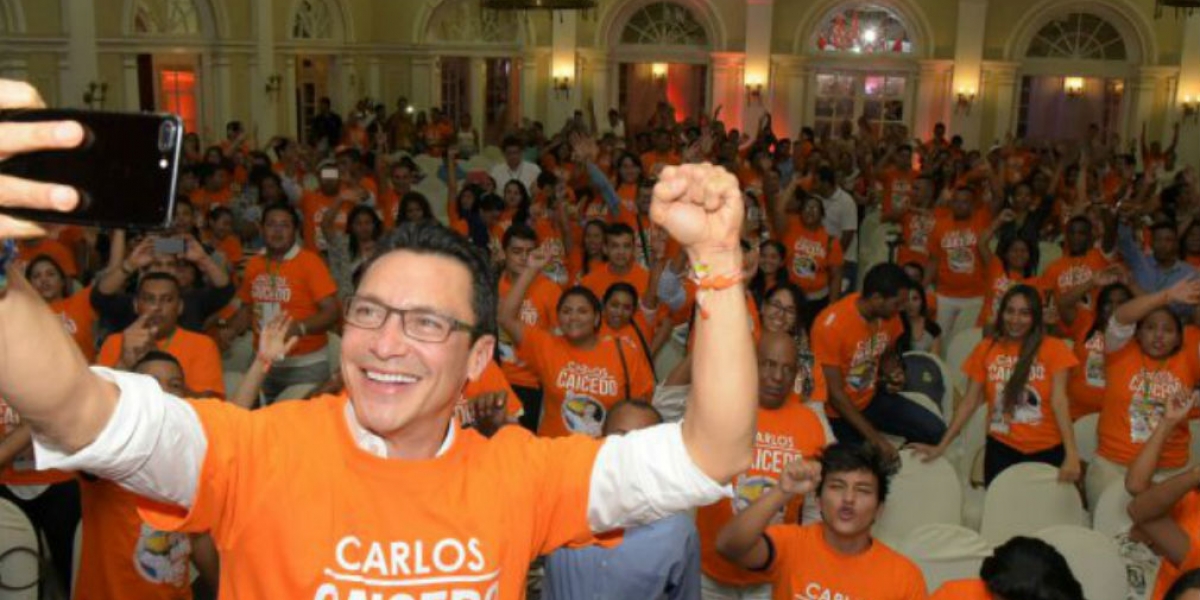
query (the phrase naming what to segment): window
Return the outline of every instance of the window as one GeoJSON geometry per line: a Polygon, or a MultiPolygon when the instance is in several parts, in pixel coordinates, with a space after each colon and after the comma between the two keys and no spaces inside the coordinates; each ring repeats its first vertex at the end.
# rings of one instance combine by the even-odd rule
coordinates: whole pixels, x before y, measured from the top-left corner
{"type": "Polygon", "coordinates": [[[134,31],[139,34],[180,35],[197,35],[201,33],[200,20],[195,4],[192,0],[139,0],[135,8],[134,21],[134,31]]]}
{"type": "Polygon", "coordinates": [[[186,132],[197,132],[196,74],[190,70],[164,69],[160,71],[160,109],[177,114],[182,118],[186,132]]]}
{"type": "Polygon", "coordinates": [[[292,37],[299,39],[329,39],[334,37],[334,30],[332,12],[328,4],[323,0],[301,0],[293,20],[292,31],[292,37]]]}
{"type": "Polygon", "coordinates": [[[817,96],[815,112],[815,129],[818,136],[828,135],[832,138],[841,138],[841,130],[845,123],[855,124],[860,115],[865,117],[872,125],[876,133],[887,132],[906,125],[907,78],[902,75],[825,72],[817,74],[817,96]]]}
{"type": "Polygon", "coordinates": [[[441,57],[441,82],[442,112],[446,115],[457,130],[460,115],[468,110],[468,84],[470,76],[470,59],[466,57],[441,57]]]}
{"type": "Polygon", "coordinates": [[[630,18],[621,35],[621,44],[651,45],[708,46],[708,37],[704,28],[687,8],[670,2],[657,2],[641,8],[630,18]]]}
{"type": "Polygon", "coordinates": [[[1046,23],[1036,34],[1027,51],[1027,58],[1058,58],[1104,60],[1127,60],[1127,51],[1124,40],[1119,31],[1109,22],[1093,14],[1087,13],[1072,13],[1046,23]]]}
{"type": "Polygon", "coordinates": [[[498,143],[508,128],[514,123],[517,112],[515,104],[518,96],[519,79],[514,71],[513,61],[508,58],[490,58],[486,60],[487,77],[486,88],[485,143],[498,143]]]}
{"type": "Polygon", "coordinates": [[[426,31],[427,41],[436,42],[445,42],[498,43],[513,44],[520,30],[516,14],[512,11],[480,10],[478,0],[445,0],[435,10],[431,17],[426,31]]]}
{"type": "Polygon", "coordinates": [[[815,51],[830,53],[877,54],[909,54],[914,50],[905,25],[892,11],[883,7],[868,4],[838,9],[827,19],[818,31],[814,41],[815,51]]]}

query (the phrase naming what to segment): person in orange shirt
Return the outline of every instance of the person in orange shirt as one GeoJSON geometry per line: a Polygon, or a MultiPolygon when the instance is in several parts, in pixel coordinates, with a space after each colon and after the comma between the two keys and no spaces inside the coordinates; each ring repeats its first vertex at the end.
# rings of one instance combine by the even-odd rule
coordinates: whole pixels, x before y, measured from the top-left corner
{"type": "Polygon", "coordinates": [[[219,254],[224,264],[231,273],[239,273],[243,266],[244,253],[241,241],[238,235],[233,231],[234,219],[232,211],[225,207],[218,207],[210,212],[208,220],[210,233],[209,244],[215,250],[214,255],[219,254]]]}
{"type": "Polygon", "coordinates": [[[57,240],[47,237],[34,240],[23,241],[18,246],[18,255],[13,265],[19,270],[26,270],[36,257],[44,255],[53,258],[63,272],[70,278],[78,278],[79,270],[74,252],[67,246],[57,240]]]}
{"type": "Polygon", "coordinates": [[[597,219],[591,219],[584,224],[581,234],[581,243],[573,244],[567,257],[567,263],[570,283],[575,286],[594,270],[600,268],[606,262],[605,251],[605,236],[607,227],[604,221],[597,219]]]}
{"type": "MultiPolygon", "coordinates": [[[[1193,305],[1200,304],[1200,281],[1184,280],[1162,292],[1136,297],[1116,308],[1106,332],[1105,390],[1099,416],[1097,456],[1087,476],[1089,497],[1097,498],[1108,483],[1124,476],[1125,470],[1151,436],[1171,399],[1177,395],[1190,396],[1200,380],[1196,341],[1186,345],[1182,319],[1170,309],[1170,303],[1193,305]]],[[[1164,442],[1156,469],[1168,472],[1182,468],[1189,463],[1191,434],[1187,424],[1179,424],[1164,442]]]]}
{"type": "Polygon", "coordinates": [[[790,278],[799,284],[804,291],[812,311],[819,312],[831,303],[837,302],[841,298],[843,254],[840,241],[829,234],[822,224],[825,210],[823,202],[815,196],[807,195],[800,201],[800,218],[798,223],[793,222],[786,228],[780,228],[778,223],[775,230],[784,232],[782,240],[788,251],[790,278]]]}
{"type": "Polygon", "coordinates": [[[1001,300],[993,335],[982,340],[964,362],[963,371],[969,379],[966,397],[956,412],[948,430],[936,447],[914,443],[914,448],[930,460],[942,455],[965,426],[980,405],[986,403],[988,414],[988,434],[985,452],[984,479],[987,486],[1006,468],[1024,462],[1040,462],[1060,467],[1059,480],[1073,482],[1081,475],[1080,460],[1069,415],[1066,385],[1069,370],[1078,363],[1064,341],[1046,335],[1038,292],[1029,286],[1019,285],[1009,290],[1001,300]]]}
{"type": "Polygon", "coordinates": [[[622,399],[649,399],[654,389],[654,374],[639,357],[640,349],[619,337],[600,337],[599,330],[602,309],[599,300],[586,288],[574,287],[564,292],[557,304],[557,322],[562,333],[561,337],[535,326],[527,326],[520,317],[521,300],[548,260],[548,253],[541,248],[530,253],[527,266],[499,307],[498,322],[516,344],[518,355],[537,376],[544,394],[542,418],[538,430],[539,437],[555,437],[578,433],[596,437],[600,435],[608,408],[622,399]]]}
{"type": "MultiPolygon", "coordinates": [[[[1066,254],[1048,265],[1044,272],[1043,277],[1047,290],[1057,299],[1057,304],[1062,305],[1062,298],[1073,290],[1092,284],[1094,278],[1114,263],[1105,253],[1110,252],[1115,244],[1115,227],[1109,228],[1113,230],[1110,236],[1107,231],[1101,248],[1096,247],[1092,221],[1086,217],[1080,216],[1071,219],[1066,225],[1065,244],[1066,254]]],[[[1100,285],[1091,285],[1086,294],[1079,298],[1076,307],[1077,317],[1089,318],[1094,314],[1096,303],[1096,293],[1100,285]]]]}
{"type": "Polygon", "coordinates": [[[861,598],[875,600],[923,600],[928,596],[923,576],[917,565],[871,536],[871,529],[884,505],[895,467],[891,460],[873,446],[840,442],[826,448],[819,461],[805,457],[790,462],[782,472],[779,484],[737,515],[721,532],[716,547],[724,557],[744,568],[759,572],[773,585],[773,600],[792,600],[796,598],[861,598]],[[774,516],[792,500],[816,492],[823,520],[819,523],[800,525],[793,522],[774,523],[774,516]]]}
{"type": "Polygon", "coordinates": [[[929,600],[1034,600],[1053,597],[1057,600],[1084,600],[1082,585],[1076,578],[1065,558],[1051,545],[1040,539],[1022,536],[1016,536],[997,547],[981,564],[979,579],[966,579],[946,582],[931,596],[929,600]]]}
{"type": "Polygon", "coordinates": [[[814,382],[814,361],[810,333],[812,316],[802,290],[795,284],[789,281],[781,283],[767,292],[761,311],[761,330],[766,333],[781,333],[792,337],[796,347],[797,362],[795,366],[796,376],[793,393],[797,401],[808,402],[812,397],[814,382]]]}
{"type": "Polygon", "coordinates": [[[232,167],[227,161],[223,160],[215,164],[205,164],[197,167],[201,182],[201,187],[192,192],[189,199],[200,215],[205,215],[213,206],[228,206],[233,199],[234,193],[231,185],[232,173],[232,167]]]}
{"type": "Polygon", "coordinates": [[[983,329],[985,336],[990,335],[992,325],[995,321],[997,303],[1014,285],[1028,285],[1039,291],[1039,296],[1043,287],[1042,279],[1035,274],[1035,267],[1031,245],[1024,237],[1010,237],[1002,239],[993,253],[989,246],[997,230],[1011,221],[1012,215],[1010,210],[1004,210],[996,221],[988,228],[980,242],[979,247],[985,271],[986,292],[983,306],[975,325],[983,329]]]}
{"type": "Polygon", "coordinates": [[[936,320],[943,331],[953,331],[954,322],[959,314],[969,307],[982,305],[986,290],[980,246],[980,240],[991,219],[990,211],[983,208],[976,208],[975,192],[969,188],[959,188],[954,191],[949,210],[937,214],[936,221],[930,240],[930,258],[936,263],[936,269],[930,269],[926,275],[925,286],[936,285],[938,299],[936,320]]]}
{"type": "Polygon", "coordinates": [[[265,253],[251,258],[247,264],[243,280],[237,294],[241,307],[238,312],[219,332],[223,340],[232,341],[252,327],[256,334],[280,313],[287,312],[294,320],[291,333],[300,337],[300,341],[284,359],[276,361],[263,386],[265,395],[270,401],[289,386],[323,382],[329,378],[329,358],[326,351],[327,332],[339,322],[339,304],[336,296],[337,286],[324,262],[315,252],[302,248],[297,242],[297,234],[300,228],[300,216],[287,204],[275,204],[263,210],[262,227],[264,233],[265,253]]]}
{"type": "Polygon", "coordinates": [[[907,297],[906,290],[914,286],[901,267],[890,262],[874,266],[867,274],[860,294],[850,294],[828,307],[816,318],[811,337],[816,362],[813,399],[824,402],[838,440],[850,442],[866,441],[879,446],[884,453],[894,457],[896,450],[880,431],[902,436],[910,442],[934,443],[943,436],[946,428],[939,417],[901,397],[876,388],[881,356],[897,342],[904,329],[897,313],[907,297]]]}
{"type": "Polygon", "coordinates": [[[882,189],[882,200],[881,215],[890,216],[893,221],[905,212],[914,196],[915,184],[919,173],[913,170],[913,150],[910,144],[901,144],[895,148],[894,155],[890,164],[883,164],[879,178],[882,189]]]}
{"type": "Polygon", "coordinates": [[[90,303],[91,287],[86,288],[71,294],[72,282],[52,256],[40,255],[31,261],[25,269],[25,276],[49,305],[52,311],[61,317],[63,325],[72,336],[88,362],[93,361],[96,353],[95,332],[97,316],[90,303]]]}
{"type": "MultiPolygon", "coordinates": [[[[518,342],[503,328],[498,339],[498,357],[505,376],[522,402],[524,409],[522,424],[532,431],[537,431],[541,419],[543,395],[543,390],[537,376],[517,352],[518,342]]],[[[498,286],[500,302],[505,302],[513,292],[516,283],[523,273],[529,269],[530,256],[538,247],[537,233],[527,225],[515,224],[504,233],[504,263],[498,286]]],[[[525,326],[541,328],[550,331],[557,327],[557,310],[563,290],[546,276],[540,275],[535,278],[522,294],[519,312],[519,317],[525,326]]]]}
{"type": "Polygon", "coordinates": [[[656,167],[681,164],[681,157],[675,150],[675,145],[671,133],[666,129],[656,129],[653,134],[653,150],[642,154],[641,161],[644,172],[651,177],[658,176],[656,167]]]}
{"type": "MultiPolygon", "coordinates": [[[[792,337],[785,333],[767,332],[759,341],[757,350],[758,370],[758,417],[754,443],[755,459],[749,468],[734,479],[734,497],[697,510],[696,519],[701,541],[702,593],[705,598],[770,598],[769,579],[763,574],[748,570],[718,554],[717,539],[722,530],[737,514],[745,511],[757,500],[764,497],[779,486],[787,465],[803,457],[817,457],[832,442],[815,410],[789,398],[796,375],[797,349],[792,337]]],[[[803,508],[805,524],[819,518],[814,500],[796,496],[779,508],[771,518],[772,523],[800,523],[803,508]]]]}
{"type": "MultiPolygon", "coordinates": [[[[377,198],[376,207],[382,216],[386,228],[390,230],[394,227],[399,219],[400,200],[403,196],[411,191],[416,177],[417,167],[410,158],[404,157],[386,168],[386,178],[381,175],[381,190],[377,198]]],[[[448,171],[451,183],[455,182],[456,169],[448,171]]],[[[453,219],[461,214],[454,210],[453,203],[450,210],[453,225],[453,219]]]]}
{"type": "Polygon", "coordinates": [[[153,273],[142,277],[139,281],[135,304],[138,320],[122,332],[110,335],[101,347],[96,364],[130,371],[148,351],[158,350],[171,354],[180,362],[189,378],[186,383],[193,395],[224,398],[225,392],[220,353],[214,340],[205,335],[178,327],[178,318],[182,313],[182,303],[178,281],[171,274],[153,273]]]}
{"type": "Polygon", "coordinates": [[[327,244],[320,226],[327,211],[338,210],[339,215],[335,225],[339,230],[345,226],[350,206],[341,204],[343,192],[339,170],[326,161],[318,170],[319,184],[318,190],[306,191],[300,200],[299,209],[303,217],[302,231],[304,244],[312,251],[321,252],[326,250],[327,244]]]}
{"type": "Polygon", "coordinates": [[[897,250],[897,263],[906,264],[911,262],[928,263],[930,254],[930,239],[937,221],[934,207],[934,183],[932,177],[923,174],[914,181],[914,194],[908,206],[898,219],[901,229],[901,244],[897,250]]]}
{"type": "Polygon", "coordinates": [[[580,285],[588,289],[598,298],[603,296],[609,287],[618,282],[626,282],[634,286],[641,297],[647,293],[649,278],[649,271],[636,262],[634,255],[635,239],[634,230],[624,223],[616,223],[608,226],[605,236],[605,253],[608,263],[597,268],[582,279],[580,285]]]}
{"type": "MultiPolygon", "coordinates": [[[[1133,298],[1133,292],[1127,285],[1118,282],[1107,284],[1100,289],[1094,317],[1089,314],[1079,314],[1072,308],[1060,308],[1060,319],[1067,326],[1065,331],[1074,344],[1072,349],[1079,363],[1071,372],[1068,384],[1068,393],[1072,421],[1087,415],[1100,412],[1106,390],[1106,330],[1112,315],[1118,307],[1133,298]]],[[[1078,287],[1074,297],[1079,298],[1084,294],[1090,294],[1091,283],[1078,287]]],[[[1069,298],[1073,292],[1069,292],[1064,298],[1069,298]]],[[[1102,280],[1096,277],[1093,282],[1102,280]]]]}

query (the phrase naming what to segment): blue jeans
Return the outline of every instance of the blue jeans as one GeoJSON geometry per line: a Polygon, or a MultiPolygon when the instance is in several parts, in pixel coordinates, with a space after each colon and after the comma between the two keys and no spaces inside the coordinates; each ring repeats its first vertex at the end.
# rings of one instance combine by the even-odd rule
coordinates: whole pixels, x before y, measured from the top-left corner
{"type": "MultiPolygon", "coordinates": [[[[863,416],[875,428],[881,432],[905,438],[907,442],[935,445],[940,442],[946,431],[946,426],[940,418],[923,407],[901,396],[879,390],[866,408],[861,411],[863,416]]],[[[839,441],[849,443],[860,444],[866,441],[862,434],[843,418],[831,418],[830,424],[839,441]]]]}

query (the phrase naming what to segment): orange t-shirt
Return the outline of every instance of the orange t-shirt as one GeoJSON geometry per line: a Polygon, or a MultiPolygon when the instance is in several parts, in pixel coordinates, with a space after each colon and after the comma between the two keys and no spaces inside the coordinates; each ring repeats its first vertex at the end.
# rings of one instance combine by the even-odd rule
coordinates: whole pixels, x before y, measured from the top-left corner
{"type": "Polygon", "coordinates": [[[192,598],[190,571],[191,545],[188,534],[163,532],[143,523],[138,513],[138,497],[111,481],[79,477],[82,513],[82,543],[77,577],[73,597],[78,600],[96,600],[136,598],[140,600],[184,600],[192,598]]]}
{"type": "Polygon", "coordinates": [[[79,269],[73,252],[66,244],[51,238],[42,238],[38,240],[21,242],[18,246],[17,266],[19,270],[23,272],[26,266],[39,255],[45,255],[53,259],[68,277],[75,278],[79,276],[79,269]]]}
{"type": "Polygon", "coordinates": [[[978,579],[968,579],[946,582],[933,594],[929,598],[929,600],[993,600],[992,595],[988,591],[984,582],[978,579]]]}
{"type": "MultiPolygon", "coordinates": [[[[829,398],[823,367],[829,366],[841,368],[845,393],[859,411],[868,406],[874,396],[880,358],[885,351],[894,344],[903,332],[903,326],[899,318],[895,317],[881,324],[873,326],[868,323],[859,311],[857,305],[860,294],[850,294],[823,310],[814,323],[811,339],[815,363],[813,400],[827,402],[829,398]]],[[[827,404],[827,413],[832,417],[841,417],[827,404]]]]}
{"type": "Polygon", "coordinates": [[[792,600],[796,598],[828,599],[923,600],[928,596],[922,573],[915,564],[877,539],[873,539],[868,549],[856,555],[843,555],[827,543],[824,531],[825,525],[819,523],[806,526],[783,524],[769,526],[765,533],[775,549],[774,559],[764,572],[773,584],[772,600],[792,600]]]}
{"type": "Polygon", "coordinates": [[[641,159],[643,171],[647,176],[651,176],[655,175],[654,170],[656,165],[661,163],[665,165],[681,165],[681,156],[674,152],[661,153],[654,151],[649,151],[641,155],[641,159]]]}
{"type": "MultiPolygon", "coordinates": [[[[177,326],[175,333],[164,340],[158,340],[155,344],[156,348],[173,356],[180,362],[184,376],[184,383],[190,391],[216,395],[224,397],[225,391],[220,351],[213,339],[208,336],[192,332],[177,326]]],[[[118,332],[107,337],[100,350],[95,364],[103,366],[114,367],[119,362],[123,345],[123,332],[118,332]]]]}
{"type": "Polygon", "coordinates": [[[244,257],[243,245],[237,235],[231,234],[216,243],[216,251],[222,254],[225,258],[230,270],[235,271],[237,270],[244,257]]]}
{"type": "Polygon", "coordinates": [[[902,211],[906,209],[912,196],[914,183],[918,174],[910,169],[903,170],[893,166],[886,169],[881,176],[882,190],[883,215],[898,211],[902,211]]]}
{"type": "Polygon", "coordinates": [[[232,200],[234,195],[231,187],[227,186],[215,192],[211,192],[202,187],[192,191],[189,198],[195,209],[198,217],[201,221],[206,218],[209,211],[216,206],[229,206],[232,200]]]}
{"type": "Polygon", "coordinates": [[[1166,593],[1183,572],[1200,567],[1200,491],[1193,489],[1185,494],[1176,505],[1172,508],[1171,517],[1176,523],[1187,535],[1189,539],[1189,551],[1179,566],[1173,565],[1170,561],[1165,559],[1161,560],[1156,582],[1153,592],[1150,597],[1153,600],[1162,600],[1166,593]]]}
{"type": "Polygon", "coordinates": [[[963,364],[962,371],[971,380],[981,383],[988,412],[988,435],[1008,446],[1026,454],[1044,451],[1062,444],[1062,439],[1052,404],[1053,376],[1075,366],[1078,362],[1065,343],[1057,338],[1045,337],[1032,366],[1024,394],[1010,417],[1006,417],[1002,408],[1004,388],[1018,360],[1021,349],[1019,343],[1007,340],[984,339],[975,348],[963,364]]]}
{"type": "Polygon", "coordinates": [[[611,263],[598,266],[581,280],[581,285],[592,291],[598,299],[603,300],[605,292],[614,284],[620,282],[629,283],[637,290],[639,298],[643,297],[649,284],[649,271],[635,262],[630,267],[629,271],[624,274],[617,274],[613,272],[611,263]]]}
{"type": "MultiPolygon", "coordinates": [[[[1136,457],[1157,426],[1165,410],[1166,403],[1177,394],[1189,393],[1200,380],[1195,359],[1190,356],[1195,350],[1183,350],[1162,361],[1149,358],[1144,354],[1136,340],[1130,340],[1124,347],[1108,354],[1105,367],[1106,386],[1099,418],[1097,454],[1118,464],[1127,465],[1136,457]]],[[[1189,458],[1190,431],[1186,423],[1181,423],[1166,439],[1157,468],[1178,468],[1185,465],[1189,458]]]]}
{"type": "Polygon", "coordinates": [[[206,433],[207,451],[190,511],[143,502],[142,517],[159,530],[210,531],[221,557],[221,596],[235,598],[390,598],[399,591],[412,597],[518,598],[523,594],[530,560],[563,546],[595,543],[587,518],[593,464],[602,443],[582,436],[553,440],[535,438],[519,427],[504,427],[488,441],[471,429],[457,431],[448,450],[428,460],[398,460],[379,457],[357,447],[346,420],[346,396],[324,396],[305,402],[287,402],[251,412],[221,402],[192,401],[206,433]]]}
{"type": "Polygon", "coordinates": [[[660,306],[652,325],[645,316],[645,311],[640,307],[635,307],[633,317],[628,325],[619,330],[613,330],[604,319],[602,319],[599,333],[602,337],[607,336],[618,337],[624,340],[629,346],[638,350],[637,355],[641,358],[627,357],[631,360],[643,360],[649,370],[653,371],[652,357],[647,354],[653,352],[652,343],[659,323],[666,319],[668,311],[667,306],[660,306]]]}
{"type": "Polygon", "coordinates": [[[1032,286],[1039,291],[1039,299],[1044,286],[1042,278],[1036,275],[1029,277],[1023,277],[1018,273],[1006,272],[1002,263],[998,257],[988,263],[985,276],[986,288],[985,301],[977,319],[976,326],[983,327],[994,322],[1001,299],[1014,286],[1021,284],[1032,286]]]}
{"type": "Polygon", "coordinates": [[[523,406],[519,398],[512,389],[498,364],[494,361],[489,361],[485,369],[477,380],[467,382],[456,406],[455,415],[462,427],[471,427],[474,422],[473,415],[467,408],[467,400],[483,394],[496,393],[501,392],[505,394],[506,413],[513,418],[520,417],[523,411],[523,406]]]}
{"type": "Polygon", "coordinates": [[[931,237],[930,249],[931,257],[936,263],[937,272],[936,287],[939,295],[955,298],[974,298],[984,296],[986,288],[982,261],[978,246],[984,232],[989,225],[990,218],[989,211],[977,208],[969,219],[962,221],[955,220],[949,211],[939,211],[931,237]]]}
{"type": "MultiPolygon", "coordinates": [[[[321,190],[304,192],[299,204],[302,220],[304,242],[307,248],[318,251],[326,250],[327,244],[324,234],[320,226],[327,212],[339,206],[340,201],[338,197],[326,196],[321,190]]],[[[351,208],[351,204],[344,204],[340,206],[340,212],[334,222],[335,228],[340,231],[345,228],[351,208]]]]}
{"type": "MultiPolygon", "coordinates": [[[[296,321],[301,321],[319,313],[318,302],[335,297],[337,286],[323,260],[313,251],[294,247],[281,263],[262,255],[253,256],[247,263],[243,279],[237,295],[242,304],[251,306],[253,310],[253,327],[257,344],[257,334],[283,310],[296,321]]],[[[324,348],[327,342],[327,334],[321,333],[302,337],[288,356],[296,356],[311,353],[324,348]]]]}
{"type": "Polygon", "coordinates": [[[95,359],[96,352],[94,330],[97,316],[90,303],[91,285],[69,297],[53,302],[50,306],[51,311],[58,315],[85,357],[88,363],[92,363],[95,359]]]}
{"type": "MultiPolygon", "coordinates": [[[[33,446],[29,446],[17,453],[8,466],[0,470],[0,484],[7,485],[49,485],[74,480],[74,474],[55,470],[36,470],[33,446]]],[[[0,398],[0,435],[0,439],[7,437],[21,424],[20,416],[0,398]]]]}
{"type": "MultiPolygon", "coordinates": [[[[753,461],[751,468],[736,477],[733,483],[734,497],[697,509],[696,522],[700,536],[702,569],[705,575],[725,585],[742,586],[768,582],[768,578],[762,574],[742,569],[720,556],[716,549],[716,540],[722,528],[740,512],[777,485],[786,465],[799,458],[816,458],[828,443],[823,426],[815,412],[801,403],[788,400],[777,409],[758,408],[753,461]]],[[[798,523],[804,498],[797,497],[772,519],[773,523],[798,523]]]]}
{"type": "MultiPolygon", "coordinates": [[[[557,305],[562,294],[561,288],[552,281],[543,276],[538,276],[528,289],[520,307],[519,316],[527,329],[536,328],[551,330],[557,327],[557,305]]],[[[539,388],[540,384],[536,375],[526,364],[518,354],[512,339],[505,331],[501,330],[498,341],[499,360],[504,374],[510,384],[526,388],[539,388]]],[[[512,288],[512,282],[506,273],[499,278],[499,296],[502,302],[512,288]]]]}
{"type": "Polygon", "coordinates": [[[539,244],[549,252],[549,261],[543,270],[544,274],[560,286],[569,284],[569,279],[565,244],[563,236],[555,222],[549,218],[538,218],[533,220],[533,226],[537,236],[539,244]]]}
{"type": "Polygon", "coordinates": [[[908,210],[901,221],[901,234],[903,242],[898,249],[898,263],[903,265],[913,261],[926,266],[930,253],[930,240],[936,221],[934,214],[929,212],[908,210]]]}
{"type": "MultiPolygon", "coordinates": [[[[1098,249],[1093,248],[1081,257],[1075,257],[1064,255],[1049,265],[1042,276],[1046,289],[1052,292],[1055,297],[1077,286],[1089,283],[1096,274],[1111,265],[1112,261],[1108,258],[1098,249]]],[[[1091,316],[1095,312],[1099,289],[1084,296],[1077,306],[1077,313],[1081,315],[1085,313],[1091,316]]]]}
{"type": "Polygon", "coordinates": [[[638,358],[642,349],[631,346],[619,338],[601,337],[592,349],[576,348],[564,339],[537,327],[528,327],[518,348],[518,353],[538,377],[543,389],[543,413],[538,433],[541,437],[555,437],[578,433],[595,437],[601,434],[608,409],[618,401],[628,398],[650,399],[654,388],[654,376],[638,358]],[[626,360],[622,364],[621,352],[626,360]]]}
{"type": "Polygon", "coordinates": [[[806,228],[803,224],[793,223],[784,235],[782,241],[787,251],[786,263],[793,279],[806,293],[814,298],[828,296],[830,279],[829,268],[842,266],[844,259],[840,241],[832,237],[821,225],[814,230],[806,228]]]}
{"type": "Polygon", "coordinates": [[[1077,366],[1072,368],[1068,381],[1068,392],[1072,421],[1086,415],[1100,412],[1106,390],[1106,338],[1103,327],[1088,337],[1088,333],[1092,328],[1094,321],[1093,316],[1080,314],[1068,327],[1068,331],[1074,342],[1072,350],[1078,362],[1077,366]]]}

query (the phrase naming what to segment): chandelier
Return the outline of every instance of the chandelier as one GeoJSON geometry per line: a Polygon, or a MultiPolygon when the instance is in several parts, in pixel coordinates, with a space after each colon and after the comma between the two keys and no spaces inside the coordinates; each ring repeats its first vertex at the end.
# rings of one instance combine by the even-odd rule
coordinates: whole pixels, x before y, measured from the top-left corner
{"type": "Polygon", "coordinates": [[[481,8],[493,10],[590,10],[596,8],[598,1],[594,0],[481,0],[481,8]]]}
{"type": "Polygon", "coordinates": [[[1190,16],[1193,10],[1200,9],[1200,0],[1156,0],[1156,9],[1155,13],[1156,17],[1161,17],[1165,8],[1171,8],[1175,9],[1176,17],[1180,16],[1181,13],[1186,16],[1190,16]]]}

